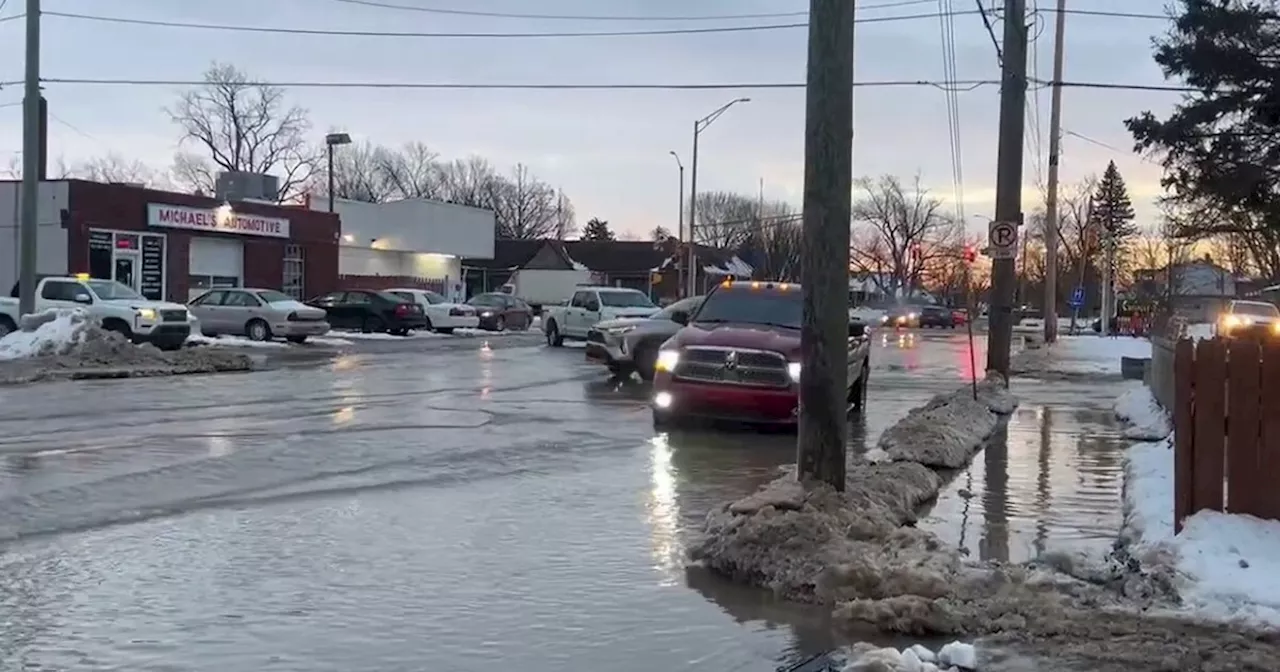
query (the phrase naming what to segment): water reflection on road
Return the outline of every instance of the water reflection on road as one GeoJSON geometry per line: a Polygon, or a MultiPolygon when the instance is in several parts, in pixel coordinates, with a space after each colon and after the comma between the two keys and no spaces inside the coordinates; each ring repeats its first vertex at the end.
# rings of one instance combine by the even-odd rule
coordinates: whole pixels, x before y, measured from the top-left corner
{"type": "MultiPolygon", "coordinates": [[[[750,491],[794,458],[794,437],[712,429],[654,434],[642,384],[607,380],[576,351],[529,347],[477,347],[411,354],[346,354],[326,366],[230,377],[59,384],[3,392],[0,419],[0,538],[9,542],[0,560],[0,619],[7,624],[0,669],[278,670],[487,670],[504,663],[531,670],[593,669],[628,670],[767,669],[834,643],[823,611],[776,603],[769,595],[732,586],[684,566],[684,547],[711,507],[750,491]]],[[[997,445],[952,485],[926,524],[985,557],[1020,557],[1041,548],[1095,538],[1118,508],[1118,459],[1104,412],[1087,408],[1107,395],[1029,383],[1019,389],[1025,404],[1010,424],[1008,447],[997,445]]],[[[850,425],[850,449],[857,450],[934,392],[964,383],[971,371],[969,345],[957,334],[876,334],[870,411],[850,425]]]]}

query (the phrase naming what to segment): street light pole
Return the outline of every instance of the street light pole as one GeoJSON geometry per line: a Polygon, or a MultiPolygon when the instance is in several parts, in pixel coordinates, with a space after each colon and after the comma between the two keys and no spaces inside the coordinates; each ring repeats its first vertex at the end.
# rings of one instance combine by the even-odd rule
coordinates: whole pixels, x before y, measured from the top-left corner
{"type": "Polygon", "coordinates": [[[695,296],[697,292],[696,253],[694,247],[696,240],[696,228],[697,224],[696,209],[698,165],[698,143],[700,133],[735,104],[740,103],[750,102],[750,98],[743,97],[730,101],[703,118],[695,121],[693,127],[693,140],[691,166],[689,209],[689,234],[687,260],[687,273],[688,277],[687,296],[695,296]]]}
{"type": "Polygon", "coordinates": [[[346,145],[352,142],[350,135],[345,133],[331,133],[326,135],[328,174],[327,178],[328,200],[328,211],[332,214],[335,210],[335,191],[334,158],[335,146],[342,145],[346,145]]]}
{"type": "Polygon", "coordinates": [[[810,0],[806,97],[804,197],[803,210],[803,250],[801,271],[803,311],[801,335],[797,469],[799,480],[824,482],[839,491],[845,491],[847,422],[848,288],[852,172],[854,45],[855,4],[849,0],[810,0]]]}
{"type": "Polygon", "coordinates": [[[40,0],[27,0],[25,22],[26,35],[24,96],[23,105],[23,168],[21,192],[19,267],[19,316],[34,313],[37,266],[38,213],[41,158],[45,152],[41,144],[40,39],[40,0]]]}
{"type": "MultiPolygon", "coordinates": [[[[679,260],[679,256],[680,245],[683,245],[684,237],[684,167],[677,153],[673,150],[668,152],[676,161],[679,171],[678,221],[676,255],[679,260]]],[[[677,261],[676,265],[678,274],[677,295],[684,289],[684,270],[680,263],[677,261]]]]}

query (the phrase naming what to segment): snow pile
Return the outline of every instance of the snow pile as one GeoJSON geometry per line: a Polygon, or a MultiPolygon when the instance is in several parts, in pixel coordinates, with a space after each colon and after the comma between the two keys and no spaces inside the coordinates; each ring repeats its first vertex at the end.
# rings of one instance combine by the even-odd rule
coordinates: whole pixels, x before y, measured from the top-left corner
{"type": "Polygon", "coordinates": [[[287,347],[287,343],[279,341],[255,341],[247,338],[228,336],[218,336],[214,337],[193,333],[186,339],[186,343],[192,345],[200,345],[220,347],[278,348],[287,347]]]}
{"type": "Polygon", "coordinates": [[[1144,443],[1131,447],[1126,455],[1125,524],[1124,536],[1133,553],[1170,562],[1177,573],[1177,589],[1182,599],[1184,612],[1192,616],[1216,620],[1237,620],[1269,627],[1280,627],[1280,522],[1212,511],[1201,511],[1187,519],[1180,534],[1174,536],[1173,512],[1174,492],[1174,455],[1170,440],[1154,444],[1144,443]]]}
{"type": "Polygon", "coordinates": [[[935,398],[888,431],[882,447],[848,465],[845,493],[824,485],[799,483],[793,470],[751,495],[708,513],[703,540],[692,549],[692,556],[714,570],[742,582],[769,587],[790,599],[825,602],[864,597],[879,599],[904,594],[943,595],[948,590],[948,577],[959,570],[959,554],[941,549],[938,540],[930,534],[904,525],[915,522],[917,507],[937,497],[943,478],[930,467],[959,467],[966,463],[998,426],[995,410],[1010,414],[1016,404],[997,376],[981,383],[977,402],[968,387],[935,398]],[[950,431],[935,431],[940,422],[952,423],[950,431]]]}
{"type": "Polygon", "coordinates": [[[914,410],[882,435],[876,448],[868,453],[867,459],[873,462],[896,461],[910,461],[934,468],[958,469],[964,466],[984,440],[994,433],[999,424],[1000,416],[1012,413],[1017,403],[998,376],[992,376],[980,383],[976,400],[972,388],[962,388],[954,392],[936,397],[923,407],[914,410]]]}
{"type": "Polygon", "coordinates": [[[1074,336],[1060,335],[1058,341],[1048,348],[1024,350],[1014,357],[1012,368],[1016,374],[1043,374],[1047,373],[1073,375],[1121,375],[1121,358],[1150,358],[1152,354],[1150,341],[1146,339],[1127,337],[1074,336]]]}
{"type": "Polygon", "coordinates": [[[1186,325],[1183,336],[1196,341],[1213,339],[1216,335],[1216,325],[1211,323],[1192,323],[1186,325]]]}
{"type": "Polygon", "coordinates": [[[849,663],[842,668],[842,672],[934,672],[954,670],[959,671],[975,671],[979,669],[976,650],[972,645],[956,641],[944,646],[936,653],[924,646],[917,644],[902,650],[891,648],[879,648],[872,645],[862,644],[852,647],[849,663]]]}
{"type": "Polygon", "coordinates": [[[1117,418],[1129,423],[1123,434],[1128,438],[1145,441],[1155,441],[1165,438],[1173,431],[1167,413],[1161,408],[1148,387],[1143,383],[1134,381],[1128,384],[1125,390],[1115,401],[1114,410],[1117,418]]]}
{"type": "Polygon", "coordinates": [[[250,370],[253,362],[243,355],[202,348],[166,353],[148,344],[136,345],[122,335],[104,329],[82,309],[52,309],[21,318],[19,330],[0,339],[0,383],[14,384],[54,378],[85,377],[91,372],[112,377],[151,376],[250,370]]]}

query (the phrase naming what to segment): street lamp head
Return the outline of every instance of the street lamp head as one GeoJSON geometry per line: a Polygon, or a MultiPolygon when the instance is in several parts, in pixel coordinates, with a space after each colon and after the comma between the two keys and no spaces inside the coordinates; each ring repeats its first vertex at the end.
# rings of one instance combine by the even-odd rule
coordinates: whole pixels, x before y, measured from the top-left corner
{"type": "Polygon", "coordinates": [[[734,102],[740,103],[744,103],[751,102],[751,98],[747,97],[743,97],[736,100],[734,102]]]}
{"type": "Polygon", "coordinates": [[[330,133],[325,136],[326,145],[331,146],[351,144],[352,140],[349,134],[345,133],[330,133]]]}

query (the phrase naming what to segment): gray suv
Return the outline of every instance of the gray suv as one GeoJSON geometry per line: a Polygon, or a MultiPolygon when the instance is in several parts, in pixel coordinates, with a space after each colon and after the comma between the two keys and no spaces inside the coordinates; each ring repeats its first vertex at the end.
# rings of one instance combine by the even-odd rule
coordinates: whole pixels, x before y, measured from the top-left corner
{"type": "Polygon", "coordinates": [[[597,323],[588,331],[586,341],[586,359],[603,363],[614,376],[624,377],[636,372],[644,381],[652,380],[658,351],[664,342],[679,331],[702,302],[704,296],[695,296],[678,301],[647,318],[623,318],[597,323]]]}

